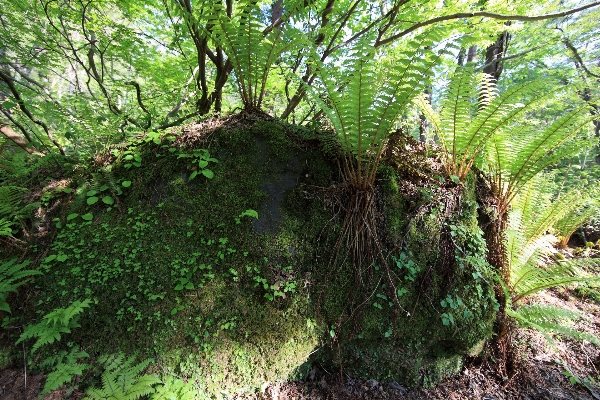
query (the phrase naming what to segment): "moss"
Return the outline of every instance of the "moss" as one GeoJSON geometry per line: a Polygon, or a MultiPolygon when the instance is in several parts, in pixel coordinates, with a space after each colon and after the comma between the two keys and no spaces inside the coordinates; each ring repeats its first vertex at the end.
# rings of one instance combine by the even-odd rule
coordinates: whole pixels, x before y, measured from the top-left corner
{"type": "Polygon", "coordinates": [[[382,240],[390,253],[388,262],[395,277],[393,294],[382,266],[364,266],[362,320],[357,324],[348,305],[357,288],[352,268],[342,250],[334,265],[341,220],[333,211],[333,197],[325,190],[337,174],[333,163],[321,154],[319,145],[301,141],[284,123],[261,121],[245,129],[222,127],[205,144],[218,163],[209,164],[215,175],[211,180],[199,175],[190,181],[191,159],[176,157],[194,150],[149,142],[140,145],[141,167],[126,169],[119,160],[110,171],[116,181],[132,180],[110,212],[102,202],[89,208],[83,200],[72,212],[94,214],[92,221],[83,221],[78,217],[65,223],[47,254],[67,256],[64,261],[53,259],[41,264],[46,276],[36,281],[40,314],[78,299],[91,298],[97,303],[81,319],[82,327],[45,352],[49,354],[69,343],[85,343],[91,355],[121,351],[159,358],[163,368],[190,379],[208,393],[251,391],[265,382],[302,377],[316,360],[339,366],[340,359],[350,375],[403,382],[412,385],[433,385],[444,376],[457,371],[461,358],[491,333],[494,311],[491,271],[482,261],[484,249],[476,223],[473,185],[467,180],[465,191],[453,193],[456,207],[446,211],[435,197],[406,198],[401,195],[395,170],[383,166],[378,173],[384,215],[382,240]],[[243,212],[250,209],[259,211],[259,220],[264,217],[263,206],[271,201],[271,211],[282,211],[269,232],[259,235],[254,221],[243,212]],[[438,250],[451,236],[459,251],[443,254],[438,250]],[[281,199],[273,203],[267,185],[281,189],[281,199]],[[449,256],[455,269],[451,275],[441,273],[449,256]],[[340,342],[334,351],[325,345],[331,338],[330,330],[340,342]],[[397,311],[392,301],[397,293],[402,309],[397,311]],[[423,205],[428,211],[415,216],[414,211],[423,205]],[[293,179],[293,187],[283,186],[285,180],[293,179]]]}

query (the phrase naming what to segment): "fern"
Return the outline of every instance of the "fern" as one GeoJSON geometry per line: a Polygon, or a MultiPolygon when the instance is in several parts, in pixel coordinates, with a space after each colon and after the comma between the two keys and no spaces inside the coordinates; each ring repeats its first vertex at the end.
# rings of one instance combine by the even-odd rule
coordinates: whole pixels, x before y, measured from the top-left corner
{"type": "Polygon", "coordinates": [[[11,226],[15,225],[14,224],[14,223],[3,217],[0,217],[0,236],[12,236],[13,232],[11,226]]]}
{"type": "Polygon", "coordinates": [[[491,171],[493,176],[493,188],[500,201],[500,212],[505,212],[517,194],[541,171],[563,159],[576,155],[588,145],[587,141],[577,139],[577,133],[590,123],[591,119],[586,105],[577,108],[543,129],[533,129],[524,124],[509,127],[500,131],[488,142],[489,162],[488,167],[491,171]]]}
{"type": "Polygon", "coordinates": [[[590,334],[576,330],[566,325],[568,323],[581,318],[581,315],[575,312],[552,306],[534,304],[521,307],[517,310],[507,310],[507,314],[517,320],[521,327],[531,327],[542,333],[550,343],[554,342],[550,334],[555,333],[561,334],[581,341],[586,340],[600,347],[600,340],[596,337],[590,334]]]}
{"type": "Polygon", "coordinates": [[[6,300],[10,292],[16,292],[18,287],[26,283],[28,279],[23,279],[35,275],[41,275],[41,272],[33,270],[24,270],[30,263],[28,260],[21,263],[17,263],[17,259],[12,259],[10,260],[0,264],[0,310],[10,313],[11,311],[9,306],[6,300]]]}
{"type": "Polygon", "coordinates": [[[73,328],[81,327],[78,323],[79,315],[86,308],[90,306],[91,299],[86,299],[83,301],[75,301],[69,307],[56,309],[43,317],[42,321],[37,324],[27,326],[22,334],[16,343],[17,344],[28,339],[38,338],[32,348],[32,354],[45,344],[51,344],[61,339],[61,334],[70,333],[73,328]]]}
{"type": "MultiPolygon", "coordinates": [[[[230,17],[223,2],[219,0],[215,0],[211,2],[212,14],[209,18],[210,23],[214,28],[211,33],[213,38],[224,50],[228,57],[228,61],[232,64],[239,92],[246,108],[260,108],[264,96],[267,79],[271,68],[281,53],[292,47],[300,36],[293,27],[287,26],[273,29],[266,33],[266,26],[261,23],[262,13],[258,1],[247,0],[238,2],[230,17]]],[[[302,6],[302,1],[296,4],[286,4],[286,9],[290,10],[283,18],[289,18],[296,8],[302,6]]]]}
{"type": "Polygon", "coordinates": [[[408,50],[393,57],[376,60],[373,47],[368,38],[359,41],[351,53],[346,57],[341,66],[327,66],[316,60],[317,73],[321,82],[322,92],[313,86],[306,86],[307,90],[312,99],[328,118],[339,137],[346,156],[346,172],[348,181],[358,188],[367,188],[373,184],[380,156],[389,133],[400,115],[415,96],[422,91],[423,85],[427,82],[436,55],[428,49],[436,33],[429,32],[410,45],[408,50]],[[338,85],[341,80],[335,79],[339,68],[347,78],[341,88],[338,85]],[[353,156],[357,162],[351,161],[353,156]]]}
{"type": "Polygon", "coordinates": [[[80,351],[78,346],[74,346],[68,353],[63,350],[58,354],[47,359],[40,365],[50,367],[54,370],[47,375],[45,384],[40,396],[40,397],[60,387],[66,383],[70,382],[75,375],[82,375],[84,371],[90,367],[90,365],[78,362],[81,358],[89,358],[89,355],[85,351],[80,351]]]}
{"type": "Polygon", "coordinates": [[[446,152],[447,159],[445,165],[448,174],[457,176],[461,181],[467,175],[477,159],[484,150],[487,142],[498,132],[512,121],[520,114],[531,108],[538,99],[545,84],[544,82],[530,82],[512,87],[499,96],[495,85],[491,78],[485,74],[476,74],[472,66],[456,68],[441,102],[441,110],[439,114],[435,112],[429,104],[421,98],[415,102],[430,122],[446,152]],[[523,97],[527,97],[531,100],[522,103],[523,97]],[[472,84],[479,81],[479,87],[472,84]]]}
{"type": "Polygon", "coordinates": [[[22,203],[24,199],[24,194],[28,190],[25,188],[14,186],[4,186],[0,188],[0,217],[6,217],[11,218],[16,217],[18,213],[22,208],[22,203]]]}
{"type": "Polygon", "coordinates": [[[126,358],[122,353],[117,355],[104,356],[99,361],[105,365],[105,370],[101,377],[102,383],[102,389],[92,388],[86,391],[86,399],[95,400],[105,399],[124,400],[134,400],[146,395],[154,393],[153,386],[161,382],[155,375],[140,375],[148,366],[152,362],[151,358],[134,365],[135,357],[126,358]]]}
{"type": "Polygon", "coordinates": [[[168,375],[162,385],[156,385],[156,392],[151,397],[152,400],[193,400],[197,398],[198,392],[194,386],[192,381],[188,381],[188,383],[184,383],[184,381],[178,378],[168,375]]]}
{"type": "Polygon", "coordinates": [[[569,240],[573,233],[582,225],[587,222],[600,213],[600,200],[598,199],[600,194],[600,183],[598,182],[584,188],[572,190],[573,192],[577,192],[578,196],[572,199],[567,210],[562,217],[556,220],[554,227],[557,231],[559,235],[559,241],[558,246],[562,248],[566,247],[569,240]]]}

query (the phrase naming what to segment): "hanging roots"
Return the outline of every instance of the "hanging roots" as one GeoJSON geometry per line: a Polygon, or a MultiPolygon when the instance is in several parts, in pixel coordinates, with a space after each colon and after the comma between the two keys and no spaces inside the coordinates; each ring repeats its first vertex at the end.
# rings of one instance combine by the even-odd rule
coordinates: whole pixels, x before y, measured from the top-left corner
{"type": "Polygon", "coordinates": [[[343,319],[341,315],[336,328],[336,335],[331,342],[339,341],[339,327],[349,321],[352,325],[349,336],[359,332],[364,310],[370,297],[374,296],[374,291],[379,287],[383,280],[387,283],[386,290],[389,299],[395,299],[397,306],[392,317],[395,321],[399,310],[406,312],[400,305],[391,272],[384,255],[378,234],[377,225],[377,212],[376,191],[372,188],[367,190],[350,187],[346,193],[347,202],[340,204],[344,213],[344,219],[330,262],[333,271],[337,265],[339,269],[347,258],[351,263],[353,271],[353,281],[349,290],[351,295],[348,300],[347,317],[343,319]],[[374,271],[377,264],[384,274],[373,288],[374,271]]]}

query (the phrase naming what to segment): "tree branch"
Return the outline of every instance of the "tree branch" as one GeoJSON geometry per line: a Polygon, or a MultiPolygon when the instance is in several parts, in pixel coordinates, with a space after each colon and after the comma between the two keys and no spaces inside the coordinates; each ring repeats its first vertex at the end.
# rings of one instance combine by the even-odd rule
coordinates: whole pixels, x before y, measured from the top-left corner
{"type": "Polygon", "coordinates": [[[595,7],[600,5],[600,1],[596,1],[583,6],[572,9],[562,12],[547,14],[536,16],[512,15],[507,15],[484,11],[479,12],[461,13],[452,14],[435,18],[425,21],[417,23],[405,30],[389,37],[383,40],[378,41],[374,46],[377,47],[387,44],[405,36],[420,28],[438,23],[457,19],[481,17],[505,21],[537,21],[563,17],[569,15],[595,7]]]}
{"type": "Polygon", "coordinates": [[[563,42],[567,48],[571,51],[574,57],[581,67],[589,76],[600,79],[600,75],[592,72],[587,68],[584,62],[579,54],[577,50],[569,40],[566,36],[563,40],[563,42]]]}
{"type": "Polygon", "coordinates": [[[148,110],[144,105],[142,101],[141,94],[141,90],[140,86],[137,82],[133,81],[131,81],[124,83],[127,85],[135,86],[136,92],[137,101],[140,107],[148,116],[148,120],[144,127],[143,126],[144,130],[149,129],[151,125],[152,118],[151,114],[148,110]]]}
{"type": "Polygon", "coordinates": [[[33,122],[43,128],[51,142],[57,147],[60,153],[64,156],[65,154],[63,149],[53,137],[47,125],[32,115],[28,108],[26,107],[24,102],[19,93],[16,89],[14,85],[11,77],[0,71],[0,79],[6,83],[13,96],[17,102],[22,112],[33,122]]]}

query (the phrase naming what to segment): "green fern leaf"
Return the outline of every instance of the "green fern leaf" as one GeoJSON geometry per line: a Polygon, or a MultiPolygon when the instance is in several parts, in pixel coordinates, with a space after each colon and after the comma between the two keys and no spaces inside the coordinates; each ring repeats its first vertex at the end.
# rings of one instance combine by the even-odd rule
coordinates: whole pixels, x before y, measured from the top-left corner
{"type": "Polygon", "coordinates": [[[102,389],[92,388],[88,390],[86,399],[115,399],[134,400],[154,392],[153,386],[161,382],[155,375],[145,375],[139,376],[142,371],[145,370],[152,361],[151,359],[146,360],[134,365],[135,357],[126,358],[121,352],[121,354],[102,357],[99,361],[105,365],[105,370],[101,377],[102,383],[102,389]]]}

